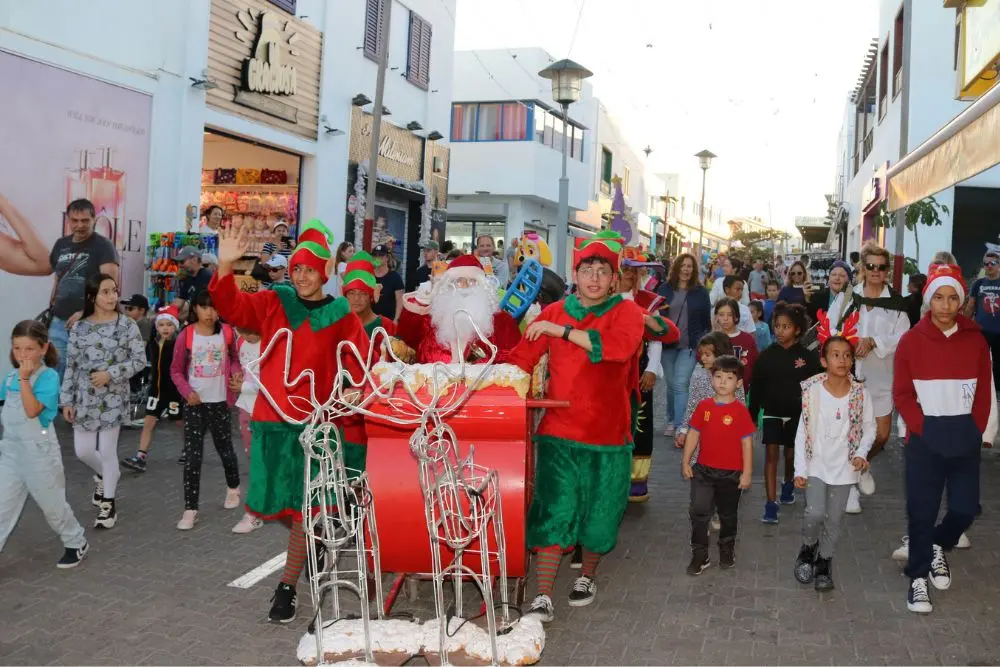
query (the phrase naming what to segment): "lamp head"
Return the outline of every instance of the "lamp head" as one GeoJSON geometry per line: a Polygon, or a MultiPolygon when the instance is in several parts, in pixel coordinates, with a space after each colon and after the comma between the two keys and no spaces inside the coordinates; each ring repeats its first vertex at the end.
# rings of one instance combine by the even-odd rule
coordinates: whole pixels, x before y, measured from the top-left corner
{"type": "Polygon", "coordinates": [[[707,150],[703,150],[695,155],[699,160],[699,165],[701,169],[706,170],[710,168],[713,159],[717,157],[716,155],[711,152],[707,150]]]}
{"type": "Polygon", "coordinates": [[[538,76],[551,80],[553,100],[564,106],[579,101],[581,96],[583,79],[591,77],[593,73],[572,60],[565,59],[555,63],[540,71],[538,76]]]}

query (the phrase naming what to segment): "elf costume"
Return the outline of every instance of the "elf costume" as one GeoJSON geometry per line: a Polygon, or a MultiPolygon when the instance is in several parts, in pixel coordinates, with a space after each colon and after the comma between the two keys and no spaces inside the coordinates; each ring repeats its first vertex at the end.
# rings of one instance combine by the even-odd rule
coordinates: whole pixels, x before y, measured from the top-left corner
{"type": "MultiPolygon", "coordinates": [[[[510,362],[530,373],[543,354],[549,353],[549,376],[546,399],[568,401],[571,407],[547,409],[536,431],[536,459],[534,493],[527,521],[527,546],[538,551],[539,594],[532,610],[544,595],[551,615],[550,593],[562,552],[581,544],[584,556],[583,575],[575,583],[569,604],[588,605],[597,589],[592,580],[601,554],[609,552],[616,545],[618,527],[627,505],[631,477],[632,407],[637,385],[639,354],[645,330],[643,310],[617,293],[600,303],[585,308],[574,294],[545,308],[535,322],[547,321],[587,333],[592,347],[590,353],[570,341],[543,335],[533,341],[526,338],[510,353],[510,362]]],[[[574,267],[593,257],[604,261],[617,273],[622,249],[621,236],[613,232],[602,232],[587,240],[579,239],[574,254],[574,267]]]]}
{"type": "MultiPolygon", "coordinates": [[[[358,290],[367,294],[373,303],[377,301],[380,290],[374,272],[379,263],[368,252],[360,251],[355,253],[347,264],[343,281],[342,294],[346,295],[351,290],[358,290]]],[[[376,314],[372,320],[362,326],[369,338],[379,326],[384,329],[390,337],[395,335],[395,324],[390,320],[376,314]]]]}
{"type": "MultiPolygon", "coordinates": [[[[293,332],[292,339],[276,346],[260,365],[260,381],[285,414],[295,419],[306,419],[311,413],[310,384],[307,378],[291,387],[286,387],[285,354],[287,344],[292,346],[288,379],[296,378],[307,368],[314,374],[317,396],[322,400],[329,396],[339,367],[335,351],[339,342],[350,341],[364,354],[370,344],[360,321],[352,312],[346,299],[328,297],[319,301],[302,301],[291,286],[275,285],[273,290],[248,293],[241,292],[232,274],[221,277],[215,275],[208,287],[221,317],[234,325],[261,334],[261,349],[266,349],[278,330],[287,328],[293,332]]],[[[285,517],[301,518],[304,480],[304,453],[298,438],[304,427],[284,421],[264,396],[254,406],[250,485],[246,500],[247,511],[266,519],[285,517]]],[[[312,267],[326,279],[332,235],[318,220],[304,226],[289,262],[290,271],[300,264],[312,267]]],[[[363,423],[341,424],[345,466],[362,471],[365,466],[365,443],[363,423]]],[[[358,381],[362,370],[352,354],[344,353],[343,366],[358,381]]]]}

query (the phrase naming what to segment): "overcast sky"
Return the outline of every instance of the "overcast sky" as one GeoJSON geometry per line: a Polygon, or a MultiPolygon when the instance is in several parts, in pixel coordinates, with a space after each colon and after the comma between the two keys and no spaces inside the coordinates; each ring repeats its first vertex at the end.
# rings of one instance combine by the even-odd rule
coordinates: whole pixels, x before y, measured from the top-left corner
{"type": "Polygon", "coordinates": [[[869,41],[877,34],[878,0],[502,0],[457,0],[456,50],[538,46],[557,58],[570,57],[593,71],[595,93],[617,119],[633,148],[653,147],[648,166],[654,172],[681,172],[700,179],[695,153],[706,148],[719,156],[708,175],[709,200],[716,194],[726,216],[768,215],[769,204],[775,226],[790,228],[796,215],[825,215],[825,194],[833,191],[836,166],[836,145],[845,103],[861,70],[869,41]]]}

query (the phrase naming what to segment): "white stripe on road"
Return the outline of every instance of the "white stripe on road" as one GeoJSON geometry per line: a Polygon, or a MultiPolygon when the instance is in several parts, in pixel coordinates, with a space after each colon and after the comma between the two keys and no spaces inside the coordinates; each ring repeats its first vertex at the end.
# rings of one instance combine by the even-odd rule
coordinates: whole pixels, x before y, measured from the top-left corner
{"type": "Polygon", "coordinates": [[[237,588],[248,589],[278,570],[284,567],[286,560],[287,552],[283,552],[229,583],[228,586],[237,588]]]}

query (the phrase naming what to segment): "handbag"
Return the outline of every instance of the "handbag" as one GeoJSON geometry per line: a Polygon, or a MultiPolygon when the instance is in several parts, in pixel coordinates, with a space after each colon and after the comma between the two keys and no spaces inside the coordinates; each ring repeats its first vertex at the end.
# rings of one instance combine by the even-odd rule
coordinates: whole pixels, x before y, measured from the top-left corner
{"type": "Polygon", "coordinates": [[[52,310],[55,299],[56,291],[61,280],[76,267],[82,258],[79,252],[70,265],[60,273],[59,273],[51,291],[49,304],[46,309],[37,315],[34,319],[40,323],[48,331],[54,317],[52,310]]]}

